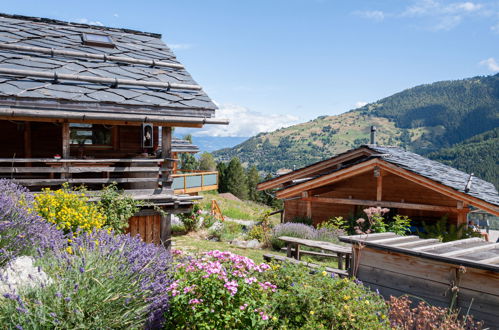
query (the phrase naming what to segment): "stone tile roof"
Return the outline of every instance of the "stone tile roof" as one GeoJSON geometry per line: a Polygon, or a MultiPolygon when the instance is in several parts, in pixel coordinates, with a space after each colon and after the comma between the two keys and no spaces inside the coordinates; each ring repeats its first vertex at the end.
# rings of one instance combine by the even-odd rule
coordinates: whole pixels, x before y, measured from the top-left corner
{"type": "Polygon", "coordinates": [[[472,183],[468,192],[464,191],[470,177],[470,174],[463,172],[452,167],[427,158],[412,152],[406,151],[397,147],[392,147],[374,146],[370,145],[366,147],[382,154],[379,158],[405,169],[442,184],[455,190],[469,195],[495,205],[499,206],[499,195],[497,190],[493,184],[476,177],[472,177],[472,183]]]}
{"type": "MultiPolygon", "coordinates": [[[[429,159],[415,153],[404,150],[398,147],[384,146],[364,145],[359,148],[367,148],[375,152],[375,154],[367,156],[354,162],[310,178],[301,180],[282,189],[282,190],[308,182],[329,174],[339,171],[357,164],[365,162],[374,158],[378,158],[393,164],[397,166],[444,185],[462,193],[469,195],[494,205],[499,206],[499,193],[493,184],[476,177],[472,177],[472,183],[469,191],[465,191],[466,186],[470,177],[470,174],[463,172],[452,167],[429,159]]],[[[358,149],[354,149],[339,155],[351,152],[358,149]]]]}
{"type": "MultiPolygon", "coordinates": [[[[61,81],[56,84],[49,79],[0,74],[0,104],[6,100],[38,101],[47,102],[55,101],[60,104],[77,103],[88,107],[125,106],[133,111],[143,113],[203,117],[211,117],[217,107],[202,90],[183,90],[179,89],[163,90],[138,86],[120,86],[113,88],[108,85],[87,82],[61,81]]],[[[175,63],[179,63],[174,54],[161,39],[161,35],[128,30],[64,22],[55,20],[0,14],[0,43],[4,43],[25,46],[50,48],[91,53],[175,63]],[[114,48],[99,47],[84,45],[82,41],[82,33],[104,34],[111,37],[115,44],[114,48]]],[[[0,68],[55,72],[62,74],[73,74],[100,77],[146,81],[156,81],[183,84],[197,84],[185,69],[142,65],[99,60],[90,60],[72,57],[45,55],[33,52],[8,50],[0,48],[0,68]]]]}

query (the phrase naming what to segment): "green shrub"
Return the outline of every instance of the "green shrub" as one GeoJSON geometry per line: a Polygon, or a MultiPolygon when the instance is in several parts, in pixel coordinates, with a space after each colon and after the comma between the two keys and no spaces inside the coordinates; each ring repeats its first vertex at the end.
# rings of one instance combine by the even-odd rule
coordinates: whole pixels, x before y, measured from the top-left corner
{"type": "Polygon", "coordinates": [[[194,204],[192,210],[188,213],[179,214],[178,216],[180,220],[183,224],[186,231],[189,232],[195,230],[197,225],[198,224],[200,219],[199,218],[201,214],[202,213],[199,205],[198,204],[194,204]]]}
{"type": "Polygon", "coordinates": [[[97,204],[101,212],[106,218],[105,227],[109,228],[118,233],[123,233],[129,224],[128,221],[133,215],[139,211],[139,202],[135,200],[131,196],[127,195],[122,191],[119,191],[116,183],[113,183],[105,187],[101,190],[100,199],[97,204]]]}
{"type": "Polygon", "coordinates": [[[171,294],[170,309],[165,315],[167,319],[165,329],[260,329],[267,328],[271,321],[269,298],[275,290],[275,286],[268,282],[262,282],[257,279],[258,275],[267,271],[269,266],[265,264],[256,265],[251,259],[228,252],[210,251],[197,258],[192,258],[176,264],[175,281],[166,288],[171,294]]]}
{"type": "Polygon", "coordinates": [[[466,224],[457,225],[448,223],[447,217],[443,217],[438,221],[432,224],[428,224],[425,222],[423,222],[423,231],[418,230],[417,235],[422,238],[436,238],[444,242],[452,241],[466,238],[475,237],[481,237],[480,233],[475,231],[466,224]]]}
{"type": "Polygon", "coordinates": [[[293,329],[386,329],[390,329],[387,319],[388,310],[387,305],[381,296],[371,291],[359,282],[348,279],[341,279],[320,270],[311,273],[310,269],[304,266],[284,263],[271,265],[272,270],[262,274],[262,281],[268,281],[277,284],[277,292],[271,296],[270,302],[275,315],[278,319],[276,328],[293,329]]]}
{"type": "Polygon", "coordinates": [[[185,234],[186,232],[186,230],[183,224],[172,224],[171,226],[172,234],[179,235],[185,234]]]}

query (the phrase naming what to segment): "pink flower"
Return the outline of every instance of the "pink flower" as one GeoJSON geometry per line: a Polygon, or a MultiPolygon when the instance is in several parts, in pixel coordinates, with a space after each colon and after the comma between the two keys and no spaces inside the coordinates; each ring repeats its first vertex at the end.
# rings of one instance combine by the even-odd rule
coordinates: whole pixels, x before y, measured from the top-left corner
{"type": "Polygon", "coordinates": [[[189,304],[199,304],[203,302],[205,300],[201,299],[191,299],[190,301],[189,299],[189,304]]]}
{"type": "Polygon", "coordinates": [[[242,305],[238,308],[241,310],[245,310],[245,309],[248,305],[249,304],[246,304],[242,305]]]}
{"type": "Polygon", "coordinates": [[[231,294],[233,296],[237,293],[238,289],[237,290],[238,284],[236,281],[227,281],[224,285],[224,286],[231,294]]]}
{"type": "Polygon", "coordinates": [[[258,280],[254,277],[248,277],[250,278],[245,278],[244,281],[246,284],[251,284],[257,281],[258,280]]]}

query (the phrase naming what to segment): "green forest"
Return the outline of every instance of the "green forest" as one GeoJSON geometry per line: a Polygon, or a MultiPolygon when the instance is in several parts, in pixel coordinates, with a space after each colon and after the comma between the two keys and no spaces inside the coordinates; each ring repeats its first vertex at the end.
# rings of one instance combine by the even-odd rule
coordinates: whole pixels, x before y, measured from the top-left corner
{"type": "Polygon", "coordinates": [[[476,176],[499,185],[499,140],[498,136],[499,120],[499,75],[475,77],[461,80],[436,82],[411,88],[342,114],[334,116],[322,116],[308,122],[281,129],[268,133],[261,133],[234,147],[213,152],[216,161],[227,162],[237,156],[246,167],[256,166],[259,171],[273,174],[280,169],[293,169],[302,167],[369,142],[370,125],[378,126],[378,144],[399,146],[442,162],[467,172],[473,172],[476,176]]]}

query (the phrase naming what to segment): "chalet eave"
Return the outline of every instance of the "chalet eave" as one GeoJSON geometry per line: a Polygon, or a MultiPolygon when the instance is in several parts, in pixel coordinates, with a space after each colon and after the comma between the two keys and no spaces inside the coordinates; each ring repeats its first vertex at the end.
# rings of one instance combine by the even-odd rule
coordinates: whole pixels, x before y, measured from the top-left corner
{"type": "Polygon", "coordinates": [[[226,125],[230,122],[226,119],[205,118],[162,115],[149,115],[134,113],[127,113],[96,111],[73,110],[55,109],[51,110],[45,109],[16,108],[8,107],[0,107],[0,119],[10,120],[29,121],[62,122],[87,123],[99,123],[121,125],[140,125],[144,123],[150,123],[161,126],[197,127],[201,127],[206,124],[219,124],[226,125]]]}
{"type": "MultiPolygon", "coordinates": [[[[312,201],[325,203],[391,207],[417,209],[432,211],[454,212],[457,213],[463,212],[465,204],[471,205],[495,215],[499,217],[499,207],[464,193],[458,191],[434,181],[385,161],[379,158],[375,158],[334,172],[284,189],[277,192],[276,196],[281,199],[296,197],[300,198],[305,201],[312,201]],[[437,192],[455,199],[463,203],[453,208],[443,206],[406,203],[400,203],[392,201],[382,201],[381,199],[374,201],[351,199],[323,198],[311,196],[308,192],[319,187],[349,178],[359,174],[374,170],[376,167],[428,188],[437,192]]],[[[377,190],[381,190],[381,185],[378,185],[377,190]]]]}
{"type": "Polygon", "coordinates": [[[273,189],[281,187],[284,183],[289,182],[295,180],[304,178],[308,176],[312,176],[318,172],[329,168],[333,168],[334,166],[350,160],[360,156],[368,156],[374,154],[375,152],[364,147],[357,149],[348,151],[344,153],[331,158],[305,167],[283,175],[258,184],[257,189],[261,191],[262,190],[273,189]]]}

